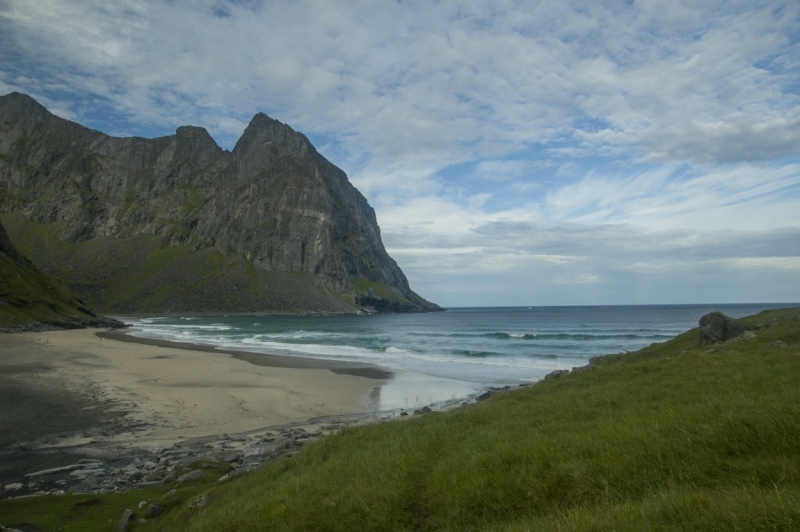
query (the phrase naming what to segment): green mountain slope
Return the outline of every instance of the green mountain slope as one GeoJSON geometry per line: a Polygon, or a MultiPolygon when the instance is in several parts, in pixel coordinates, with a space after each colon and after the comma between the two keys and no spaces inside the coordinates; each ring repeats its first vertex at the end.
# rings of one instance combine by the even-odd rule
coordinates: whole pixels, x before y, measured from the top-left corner
{"type": "Polygon", "coordinates": [[[89,326],[117,326],[122,325],[115,320],[96,316],[86,305],[63,288],[58,282],[36,270],[30,261],[16,250],[10,241],[4,227],[0,223],[0,328],[11,329],[40,330],[50,328],[69,328],[89,326]]]}
{"type": "Polygon", "coordinates": [[[241,255],[225,256],[215,248],[195,249],[187,244],[167,246],[159,236],[139,234],[128,238],[100,237],[77,243],[63,242],[56,236],[58,224],[35,224],[19,214],[3,214],[0,218],[8,228],[11,238],[19,244],[19,248],[42,268],[58,279],[72,292],[95,308],[119,314],[134,313],[251,312],[297,313],[313,309],[318,312],[354,312],[352,298],[348,301],[322,284],[306,272],[270,272],[256,268],[241,255]]]}

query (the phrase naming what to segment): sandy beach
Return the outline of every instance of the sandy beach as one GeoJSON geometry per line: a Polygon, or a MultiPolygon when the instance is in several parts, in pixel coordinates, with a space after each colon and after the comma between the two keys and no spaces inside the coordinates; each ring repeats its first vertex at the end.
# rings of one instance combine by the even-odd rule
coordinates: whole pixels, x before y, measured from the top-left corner
{"type": "Polygon", "coordinates": [[[300,446],[348,425],[371,421],[380,403],[380,389],[394,375],[378,366],[295,357],[217,351],[211,347],[132,338],[120,331],[80,330],[0,335],[0,468],[0,486],[17,484],[21,487],[0,492],[0,497],[47,493],[114,491],[156,483],[181,459],[194,460],[193,456],[205,456],[210,460],[234,461],[233,468],[244,471],[297,451],[300,446]],[[101,461],[108,470],[105,475],[75,476],[69,471],[31,477],[32,473],[76,465],[82,460],[101,461]],[[159,461],[158,469],[147,471],[147,478],[135,482],[111,473],[141,460],[159,461]]]}
{"type": "Polygon", "coordinates": [[[300,422],[317,417],[370,413],[370,392],[384,381],[377,378],[386,374],[371,372],[367,368],[325,367],[324,361],[301,359],[287,362],[281,357],[260,357],[258,365],[247,361],[247,355],[237,356],[219,351],[172,347],[163,342],[156,345],[99,337],[97,329],[46,332],[4,336],[4,345],[26,353],[24,357],[17,356],[18,362],[28,365],[47,364],[55,371],[63,386],[76,391],[92,391],[92,397],[125,412],[126,421],[137,430],[114,434],[109,440],[120,444],[153,445],[168,445],[181,440],[224,433],[241,433],[277,425],[300,422]]]}
{"type": "Polygon", "coordinates": [[[0,498],[40,493],[79,492],[108,492],[156,483],[180,460],[230,460],[237,471],[252,470],[271,460],[294,454],[299,447],[346,426],[411,415],[422,406],[465,396],[474,390],[473,384],[404,371],[389,370],[372,364],[221,350],[210,346],[133,337],[120,330],[75,330],[1,335],[0,343],[0,485],[18,483],[21,488],[0,493],[0,498]],[[66,471],[34,477],[39,480],[30,484],[31,474],[55,468],[74,467],[82,460],[100,460],[106,469],[102,476],[81,476],[79,471],[66,471]],[[159,462],[157,469],[144,471],[147,477],[133,482],[112,472],[136,462],[159,462]]]}

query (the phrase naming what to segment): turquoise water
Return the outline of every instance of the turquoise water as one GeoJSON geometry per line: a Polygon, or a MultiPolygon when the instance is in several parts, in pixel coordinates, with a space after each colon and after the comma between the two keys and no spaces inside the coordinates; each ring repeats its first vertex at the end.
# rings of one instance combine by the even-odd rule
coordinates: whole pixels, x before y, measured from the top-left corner
{"type": "MultiPolygon", "coordinates": [[[[538,380],[551,371],[585,365],[592,356],[638,350],[654,342],[663,342],[697,325],[699,318],[710,311],[719,310],[732,317],[750,315],[769,308],[798,306],[794,304],[740,304],[736,305],[699,305],[465,308],[450,309],[446,312],[421,314],[332,316],[261,316],[159,317],[125,320],[134,327],[132,333],[137,336],[189,342],[245,351],[372,363],[400,372],[407,371],[422,375],[419,380],[429,379],[424,389],[445,387],[442,379],[460,381],[460,387],[454,385],[452,395],[463,395],[487,386],[525,383],[538,380]]],[[[449,388],[442,392],[449,397],[452,392],[449,388]]]]}

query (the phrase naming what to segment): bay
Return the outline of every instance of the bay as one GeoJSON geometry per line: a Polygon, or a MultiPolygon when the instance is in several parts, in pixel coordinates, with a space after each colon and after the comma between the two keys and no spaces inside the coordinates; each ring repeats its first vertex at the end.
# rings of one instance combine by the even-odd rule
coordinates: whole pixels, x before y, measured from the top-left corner
{"type": "Polygon", "coordinates": [[[251,315],[150,317],[126,319],[134,336],[194,343],[242,351],[372,363],[396,372],[394,382],[382,387],[380,405],[382,409],[459,400],[478,393],[490,386],[516,385],[537,381],[552,371],[585,365],[594,356],[633,351],[656,342],[664,342],[697,325],[701,315],[717,310],[733,317],[751,315],[770,308],[798,306],[790,303],[744,304],[613,306],[509,307],[451,308],[444,312],[418,314],[382,314],[335,316],[255,316],[251,315]]]}

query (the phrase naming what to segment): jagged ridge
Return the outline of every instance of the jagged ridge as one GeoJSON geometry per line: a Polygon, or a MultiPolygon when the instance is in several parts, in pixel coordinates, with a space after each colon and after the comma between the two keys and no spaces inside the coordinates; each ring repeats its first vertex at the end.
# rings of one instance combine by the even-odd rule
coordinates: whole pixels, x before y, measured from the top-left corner
{"type": "Polygon", "coordinates": [[[321,156],[305,136],[259,112],[252,120],[232,151],[221,150],[204,128],[180,126],[175,135],[153,139],[112,137],[57,117],[28,96],[14,93],[0,97],[0,211],[25,217],[4,217],[12,239],[43,270],[65,280],[69,287],[103,309],[122,311],[318,311],[345,312],[364,307],[381,311],[415,311],[440,309],[412,292],[403,273],[385,251],[373,209],[340,170],[321,156]],[[113,275],[141,287],[132,293],[123,287],[114,287],[113,275]],[[301,276],[293,289],[284,290],[287,275],[301,276]],[[205,294],[193,299],[174,287],[205,294]],[[212,270],[222,268],[230,278],[212,270]],[[84,252],[84,248],[94,249],[94,256],[84,252]],[[164,286],[174,288],[165,296],[164,286]]]}

